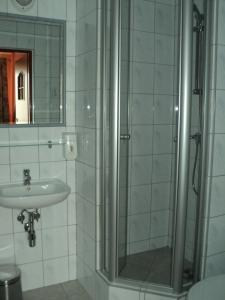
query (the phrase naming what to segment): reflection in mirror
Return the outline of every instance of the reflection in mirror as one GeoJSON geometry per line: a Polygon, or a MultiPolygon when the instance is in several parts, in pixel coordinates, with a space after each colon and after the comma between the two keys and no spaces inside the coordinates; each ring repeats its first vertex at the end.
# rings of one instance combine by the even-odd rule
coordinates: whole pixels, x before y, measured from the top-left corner
{"type": "Polygon", "coordinates": [[[48,126],[49,125],[61,125],[65,122],[64,117],[64,112],[65,106],[63,101],[65,97],[64,71],[65,59],[65,22],[56,20],[46,20],[39,18],[25,18],[14,16],[0,15],[0,39],[1,43],[0,54],[0,125],[21,125],[28,124],[48,126]]]}
{"type": "Polygon", "coordinates": [[[31,84],[32,80],[31,77],[32,71],[31,61],[32,63],[32,55],[31,51],[12,51],[8,50],[0,49],[0,122],[3,124],[26,124],[32,122],[31,106],[32,102],[31,95],[30,91],[32,86],[31,84]]]}

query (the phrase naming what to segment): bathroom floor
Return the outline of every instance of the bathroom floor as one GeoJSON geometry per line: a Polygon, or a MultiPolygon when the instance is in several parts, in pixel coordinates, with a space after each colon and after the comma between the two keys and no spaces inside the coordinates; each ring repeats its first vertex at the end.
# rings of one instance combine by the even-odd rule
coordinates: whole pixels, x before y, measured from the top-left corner
{"type": "MultiPolygon", "coordinates": [[[[120,274],[120,276],[126,278],[154,283],[158,283],[168,285],[170,284],[171,276],[171,272],[172,252],[169,247],[165,247],[157,249],[143,252],[137,254],[129,255],[127,258],[127,263],[126,265],[120,274]]],[[[185,269],[189,269],[191,267],[191,263],[185,260],[185,269]]]]}
{"type": "Polygon", "coordinates": [[[83,288],[78,282],[76,279],[75,281],[71,281],[64,283],[46,287],[40,288],[33,290],[25,292],[24,292],[23,296],[23,300],[92,300],[83,288]]]}

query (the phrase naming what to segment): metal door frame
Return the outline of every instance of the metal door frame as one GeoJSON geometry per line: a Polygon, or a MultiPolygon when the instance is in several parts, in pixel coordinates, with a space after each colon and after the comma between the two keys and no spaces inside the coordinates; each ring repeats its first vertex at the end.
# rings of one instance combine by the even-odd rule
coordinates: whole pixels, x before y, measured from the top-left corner
{"type": "MultiPolygon", "coordinates": [[[[187,203],[188,188],[190,141],[189,141],[191,117],[192,79],[192,24],[193,0],[181,0],[181,4],[180,23],[181,27],[180,34],[180,60],[179,71],[180,75],[179,80],[179,105],[177,154],[176,169],[176,204],[175,213],[176,217],[175,226],[175,235],[173,259],[172,282],[172,287],[176,293],[181,293],[183,285],[182,278],[185,246],[187,203]]],[[[110,234],[109,247],[109,280],[115,283],[118,273],[117,267],[118,255],[118,219],[119,179],[120,128],[120,89],[121,47],[121,0],[113,0],[111,10],[111,45],[110,68],[110,139],[110,148],[109,201],[110,212],[109,225],[110,234]]]]}
{"type": "Polygon", "coordinates": [[[181,0],[180,23],[180,50],[179,58],[180,56],[179,67],[179,92],[178,135],[176,166],[175,200],[175,211],[174,234],[174,238],[172,280],[172,284],[174,291],[178,293],[182,292],[183,284],[183,272],[185,249],[186,227],[188,193],[189,171],[190,141],[189,137],[190,135],[191,115],[192,91],[192,55],[193,33],[193,0],[181,0]]]}

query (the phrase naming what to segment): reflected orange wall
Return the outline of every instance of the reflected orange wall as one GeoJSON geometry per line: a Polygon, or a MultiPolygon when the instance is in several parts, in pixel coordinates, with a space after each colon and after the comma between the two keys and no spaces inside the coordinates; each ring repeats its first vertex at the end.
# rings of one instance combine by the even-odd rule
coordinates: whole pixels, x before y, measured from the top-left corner
{"type": "Polygon", "coordinates": [[[14,97],[15,93],[14,74],[14,54],[11,54],[10,57],[7,58],[7,68],[8,86],[8,94],[9,112],[9,121],[10,123],[14,123],[15,119],[15,104],[14,97]]]}
{"type": "Polygon", "coordinates": [[[8,93],[8,97],[9,115],[9,121],[10,123],[14,123],[15,121],[15,85],[14,72],[15,74],[14,65],[15,55],[16,54],[7,52],[8,53],[2,53],[1,52],[0,57],[3,58],[7,59],[7,75],[8,93]]]}

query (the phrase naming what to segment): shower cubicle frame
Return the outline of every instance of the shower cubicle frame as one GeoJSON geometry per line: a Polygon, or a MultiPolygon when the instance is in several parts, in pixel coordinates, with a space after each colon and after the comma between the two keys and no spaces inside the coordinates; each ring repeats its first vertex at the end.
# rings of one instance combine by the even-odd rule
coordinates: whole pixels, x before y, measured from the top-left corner
{"type": "MultiPolygon", "coordinates": [[[[192,45],[193,25],[192,21],[193,11],[193,0],[180,0],[180,29],[179,62],[179,69],[178,130],[176,166],[175,193],[175,214],[173,260],[171,287],[160,286],[155,284],[148,285],[154,289],[163,291],[166,293],[181,293],[183,290],[183,284],[182,279],[185,249],[186,225],[189,167],[190,141],[191,106],[192,94],[192,64],[190,63],[192,58],[192,45]]],[[[118,271],[117,267],[118,255],[118,220],[119,179],[120,134],[120,99],[121,35],[121,0],[113,0],[111,3],[111,44],[110,48],[111,52],[110,59],[110,124],[109,139],[110,143],[109,176],[109,209],[105,207],[109,213],[109,242],[108,265],[107,276],[110,282],[115,283],[125,282],[118,278],[118,271]]],[[[103,36],[103,73],[106,74],[106,70],[104,66],[106,63],[106,36],[103,36]]],[[[105,227],[102,231],[102,237],[106,239],[105,227]]],[[[102,261],[102,271],[104,272],[104,258],[102,261]]],[[[105,15],[103,23],[106,29],[106,19],[105,15]]],[[[194,262],[199,266],[201,261],[194,262]]],[[[105,28],[102,35],[106,35],[105,28]]],[[[105,84],[103,76],[103,90],[105,84]]],[[[103,137],[105,128],[103,123],[103,137]]],[[[196,255],[199,261],[200,255],[196,255]]],[[[104,150],[103,151],[103,157],[105,157],[104,150]]],[[[104,169],[104,159],[102,168],[104,169]]],[[[130,280],[133,286],[134,282],[130,280]]],[[[102,185],[104,187],[104,179],[102,185]]],[[[200,249],[200,241],[198,249],[200,249]]],[[[129,283],[129,280],[124,281],[129,283]]],[[[104,11],[104,4],[102,8],[104,11]]]]}

